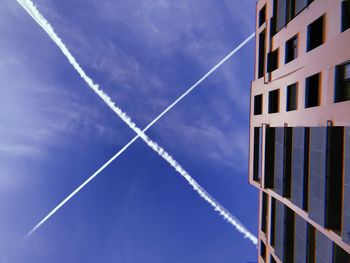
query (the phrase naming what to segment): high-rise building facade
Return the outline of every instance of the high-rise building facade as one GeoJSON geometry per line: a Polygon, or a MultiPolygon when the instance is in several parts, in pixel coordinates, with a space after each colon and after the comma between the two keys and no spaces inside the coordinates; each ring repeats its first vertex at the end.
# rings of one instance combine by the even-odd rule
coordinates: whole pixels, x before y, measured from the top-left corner
{"type": "Polygon", "coordinates": [[[350,0],[258,0],[256,6],[256,45],[255,76],[251,86],[250,117],[249,183],[259,189],[259,262],[333,262],[346,263],[350,262],[350,0]]]}

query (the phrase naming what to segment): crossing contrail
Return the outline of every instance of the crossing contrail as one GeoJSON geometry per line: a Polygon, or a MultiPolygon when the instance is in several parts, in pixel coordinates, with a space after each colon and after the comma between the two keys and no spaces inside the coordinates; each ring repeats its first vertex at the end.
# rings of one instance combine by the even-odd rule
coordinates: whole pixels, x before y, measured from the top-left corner
{"type": "Polygon", "coordinates": [[[114,160],[120,155],[135,141],[140,138],[151,148],[174,168],[202,198],[208,202],[222,217],[232,225],[255,245],[257,245],[257,239],[252,233],[218,202],[199,185],[174,158],[155,142],[150,139],[145,133],[150,127],[154,124],[167,112],[192,91],[197,86],[221,65],[226,61],[235,53],[254,37],[254,33],[252,34],[236,48],[231,52],[199,80],[167,108],[142,130],[136,126],[136,125],[127,114],[120,109],[112,100],[85,72],[81,67],[65,45],[55,32],[53,28],[37,9],[31,0],[17,0],[19,3],[29,14],[44,30],[59,48],[68,60],[69,62],[81,77],[96,94],[134,131],[137,135],[117,153],[66,198],[36,225],[24,238],[28,237],[32,234],[59,209],[76,194],[87,184],[103,170],[114,160]]]}

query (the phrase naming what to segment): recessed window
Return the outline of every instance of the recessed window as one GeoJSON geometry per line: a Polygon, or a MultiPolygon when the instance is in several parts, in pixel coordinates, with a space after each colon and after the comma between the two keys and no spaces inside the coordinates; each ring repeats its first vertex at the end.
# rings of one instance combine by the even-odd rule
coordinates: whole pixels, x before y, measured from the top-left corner
{"type": "Polygon", "coordinates": [[[294,84],[287,86],[287,96],[286,107],[286,111],[293,111],[297,109],[297,83],[294,83],[294,84]]]}
{"type": "Polygon", "coordinates": [[[259,34],[259,47],[258,64],[258,78],[260,78],[264,76],[265,66],[265,30],[259,34]]]}
{"type": "Polygon", "coordinates": [[[275,198],[271,198],[271,217],[270,234],[270,244],[273,248],[275,244],[275,234],[276,216],[276,202],[275,198]]]}
{"type": "Polygon", "coordinates": [[[343,32],[349,28],[350,28],[350,1],[348,0],[344,0],[343,2],[342,0],[342,4],[341,8],[342,10],[341,25],[341,31],[343,32]]]}
{"type": "Polygon", "coordinates": [[[270,263],[276,263],[276,261],[272,255],[270,255],[270,263]]]}
{"type": "Polygon", "coordinates": [[[257,182],[260,182],[261,178],[261,150],[262,136],[261,127],[255,127],[254,130],[254,141],[253,160],[253,180],[257,182]]]}
{"type": "Polygon", "coordinates": [[[267,188],[273,188],[274,186],[274,173],[275,173],[274,169],[275,163],[274,165],[275,159],[275,133],[275,128],[273,127],[269,127],[266,129],[265,142],[265,160],[264,187],[267,188]]]}
{"type": "Polygon", "coordinates": [[[342,65],[337,66],[335,70],[336,70],[336,74],[335,79],[336,79],[335,88],[335,102],[339,102],[343,101],[350,100],[350,62],[347,63],[342,65]]]}
{"type": "Polygon", "coordinates": [[[278,54],[279,49],[277,49],[273,51],[269,53],[268,52],[267,63],[268,63],[267,67],[267,71],[270,72],[271,72],[277,69],[278,67],[278,54]]]}
{"type": "Polygon", "coordinates": [[[293,128],[291,127],[286,127],[285,126],[284,131],[283,158],[283,196],[289,198],[291,197],[291,177],[292,147],[292,140],[293,128]]]}
{"type": "Polygon", "coordinates": [[[308,206],[309,202],[308,197],[309,199],[309,185],[310,175],[309,170],[310,162],[309,164],[310,144],[310,129],[309,127],[305,127],[304,134],[304,156],[303,175],[303,209],[304,211],[308,211],[308,206]]]}
{"type": "Polygon", "coordinates": [[[262,113],[262,102],[263,98],[261,93],[260,95],[258,95],[254,96],[254,115],[261,115],[262,113]]]}
{"type": "Polygon", "coordinates": [[[263,6],[259,12],[259,27],[263,25],[266,20],[266,4],[264,7],[263,6]]]}
{"type": "Polygon", "coordinates": [[[277,113],[279,110],[279,91],[278,89],[269,92],[269,99],[268,112],[271,113],[277,113]]]}
{"type": "Polygon", "coordinates": [[[263,191],[262,206],[261,223],[261,230],[266,234],[267,221],[268,211],[268,195],[264,192],[263,191]]]}
{"type": "Polygon", "coordinates": [[[350,262],[350,254],[349,254],[339,246],[337,244],[333,243],[333,261],[331,262],[341,262],[339,263],[346,262],[350,262]]]}
{"type": "Polygon", "coordinates": [[[285,47],[285,62],[286,64],[291,61],[297,58],[298,54],[298,39],[297,35],[287,41],[285,47]]]}
{"type": "Polygon", "coordinates": [[[275,32],[277,32],[286,25],[286,0],[274,0],[274,16],[275,32]]]}
{"type": "Polygon", "coordinates": [[[319,92],[320,78],[320,73],[319,73],[317,74],[316,74],[307,78],[306,80],[305,95],[305,108],[307,108],[319,106],[319,102],[320,100],[319,96],[320,96],[319,92]]]}
{"type": "Polygon", "coordinates": [[[307,51],[310,51],[314,49],[323,44],[324,40],[324,34],[323,30],[324,26],[324,16],[322,16],[320,17],[308,26],[307,37],[307,51]]]}
{"type": "Polygon", "coordinates": [[[284,212],[284,224],[283,249],[283,262],[295,262],[293,261],[294,255],[294,243],[295,223],[295,215],[293,211],[289,208],[286,206],[284,206],[285,211],[284,212]]]}
{"type": "Polygon", "coordinates": [[[315,247],[316,239],[316,231],[314,227],[308,223],[307,226],[307,238],[306,255],[307,261],[305,262],[315,262],[315,255],[316,245],[315,247]]]}

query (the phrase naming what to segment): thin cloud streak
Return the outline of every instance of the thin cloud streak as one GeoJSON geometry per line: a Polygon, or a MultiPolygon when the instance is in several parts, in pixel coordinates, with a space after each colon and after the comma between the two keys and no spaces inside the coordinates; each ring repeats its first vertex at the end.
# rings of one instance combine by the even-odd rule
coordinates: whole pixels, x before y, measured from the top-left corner
{"type": "Polygon", "coordinates": [[[134,142],[140,137],[144,142],[156,152],[174,168],[192,187],[201,197],[205,200],[227,221],[232,225],[255,245],[257,245],[257,238],[248,230],[231,214],[211,196],[188,174],[174,158],[155,142],[150,139],[144,132],[146,131],[154,124],[167,112],[186,96],[206,78],[250,40],[254,37],[254,33],[251,35],[206,74],[189,89],[175,101],[148,125],[142,130],[136,126],[129,116],[118,107],[115,104],[112,100],[84,71],[62,41],[57,35],[52,27],[44,17],[40,13],[30,0],[17,0],[18,2],[28,13],[44,30],[61,50],[75,70],[78,72],[81,77],[96,94],[134,131],[137,135],[115,155],[100,168],[56,207],[29,232],[24,238],[24,239],[28,237],[32,234],[59,209],[95,177],[134,142]]]}

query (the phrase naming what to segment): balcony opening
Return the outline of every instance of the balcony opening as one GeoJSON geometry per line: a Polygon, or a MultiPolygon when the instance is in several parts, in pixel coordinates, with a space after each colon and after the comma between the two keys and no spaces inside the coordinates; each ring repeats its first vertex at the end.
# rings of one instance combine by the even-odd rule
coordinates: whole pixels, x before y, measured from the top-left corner
{"type": "Polygon", "coordinates": [[[259,27],[263,25],[266,20],[266,5],[264,5],[259,12],[259,27]]]}
{"type": "Polygon", "coordinates": [[[292,164],[291,166],[292,158],[292,135],[293,131],[291,127],[285,127],[284,130],[284,140],[283,167],[283,196],[289,198],[291,197],[291,188],[292,184],[291,179],[291,170],[292,164]]]}
{"type": "Polygon", "coordinates": [[[324,16],[322,16],[320,17],[308,26],[307,35],[307,52],[308,52],[314,49],[323,44],[324,40],[324,16]]]}
{"type": "Polygon", "coordinates": [[[261,115],[262,113],[262,105],[263,95],[261,94],[259,95],[254,96],[254,115],[261,115]]]}
{"type": "Polygon", "coordinates": [[[269,99],[268,112],[271,113],[277,113],[279,110],[279,91],[278,89],[269,92],[269,99]]]}
{"type": "Polygon", "coordinates": [[[254,130],[254,140],[253,159],[253,180],[257,182],[260,182],[261,178],[261,148],[262,138],[261,127],[255,127],[254,130]]]}
{"type": "Polygon", "coordinates": [[[289,208],[285,205],[284,220],[284,225],[283,252],[283,262],[288,263],[293,263],[294,253],[294,247],[295,217],[294,212],[289,208]]]}
{"type": "Polygon", "coordinates": [[[343,32],[348,29],[350,28],[350,1],[348,0],[343,0],[341,4],[341,31],[343,32]]]}
{"type": "Polygon", "coordinates": [[[267,188],[273,188],[274,186],[274,170],[275,150],[275,128],[268,127],[267,129],[266,127],[265,146],[265,168],[264,183],[264,187],[267,188]]]}
{"type": "Polygon", "coordinates": [[[344,127],[327,127],[327,161],[326,168],[327,166],[326,175],[326,226],[331,229],[338,233],[342,232],[341,231],[342,212],[343,180],[343,164],[344,158],[343,154],[344,134],[344,127]]]}
{"type": "Polygon", "coordinates": [[[306,262],[314,263],[316,256],[315,258],[316,245],[315,247],[316,241],[316,231],[314,227],[308,223],[307,224],[307,237],[306,244],[307,242],[306,251],[306,258],[307,258],[306,262]]]}
{"type": "Polygon", "coordinates": [[[264,191],[262,197],[262,207],[261,224],[261,230],[266,234],[267,219],[268,215],[268,196],[264,191]]]}
{"type": "Polygon", "coordinates": [[[298,37],[296,34],[295,36],[288,40],[285,45],[285,64],[286,64],[297,58],[298,54],[298,37]]]}
{"type": "Polygon", "coordinates": [[[306,80],[305,93],[305,108],[307,108],[319,106],[320,96],[319,88],[320,84],[320,73],[316,74],[307,78],[306,80]]]}
{"type": "Polygon", "coordinates": [[[350,62],[348,62],[348,63],[340,65],[338,65],[335,69],[335,82],[336,80],[335,87],[335,99],[334,97],[335,102],[340,102],[350,100],[350,62]]]}
{"type": "Polygon", "coordinates": [[[267,59],[267,72],[271,73],[272,72],[278,68],[278,60],[279,54],[279,50],[277,47],[277,49],[269,53],[268,52],[267,59]]]}
{"type": "Polygon", "coordinates": [[[294,84],[287,86],[287,96],[286,107],[286,111],[293,111],[297,109],[297,83],[294,83],[294,84]]]}
{"type": "Polygon", "coordinates": [[[304,211],[308,211],[308,207],[309,201],[308,203],[309,193],[309,168],[310,164],[309,164],[310,144],[310,128],[306,127],[304,133],[304,155],[303,178],[303,209],[304,211]]]}
{"type": "Polygon", "coordinates": [[[265,30],[259,34],[259,48],[258,65],[258,78],[260,78],[264,76],[265,66],[265,48],[266,50],[265,43],[265,30]]]}

